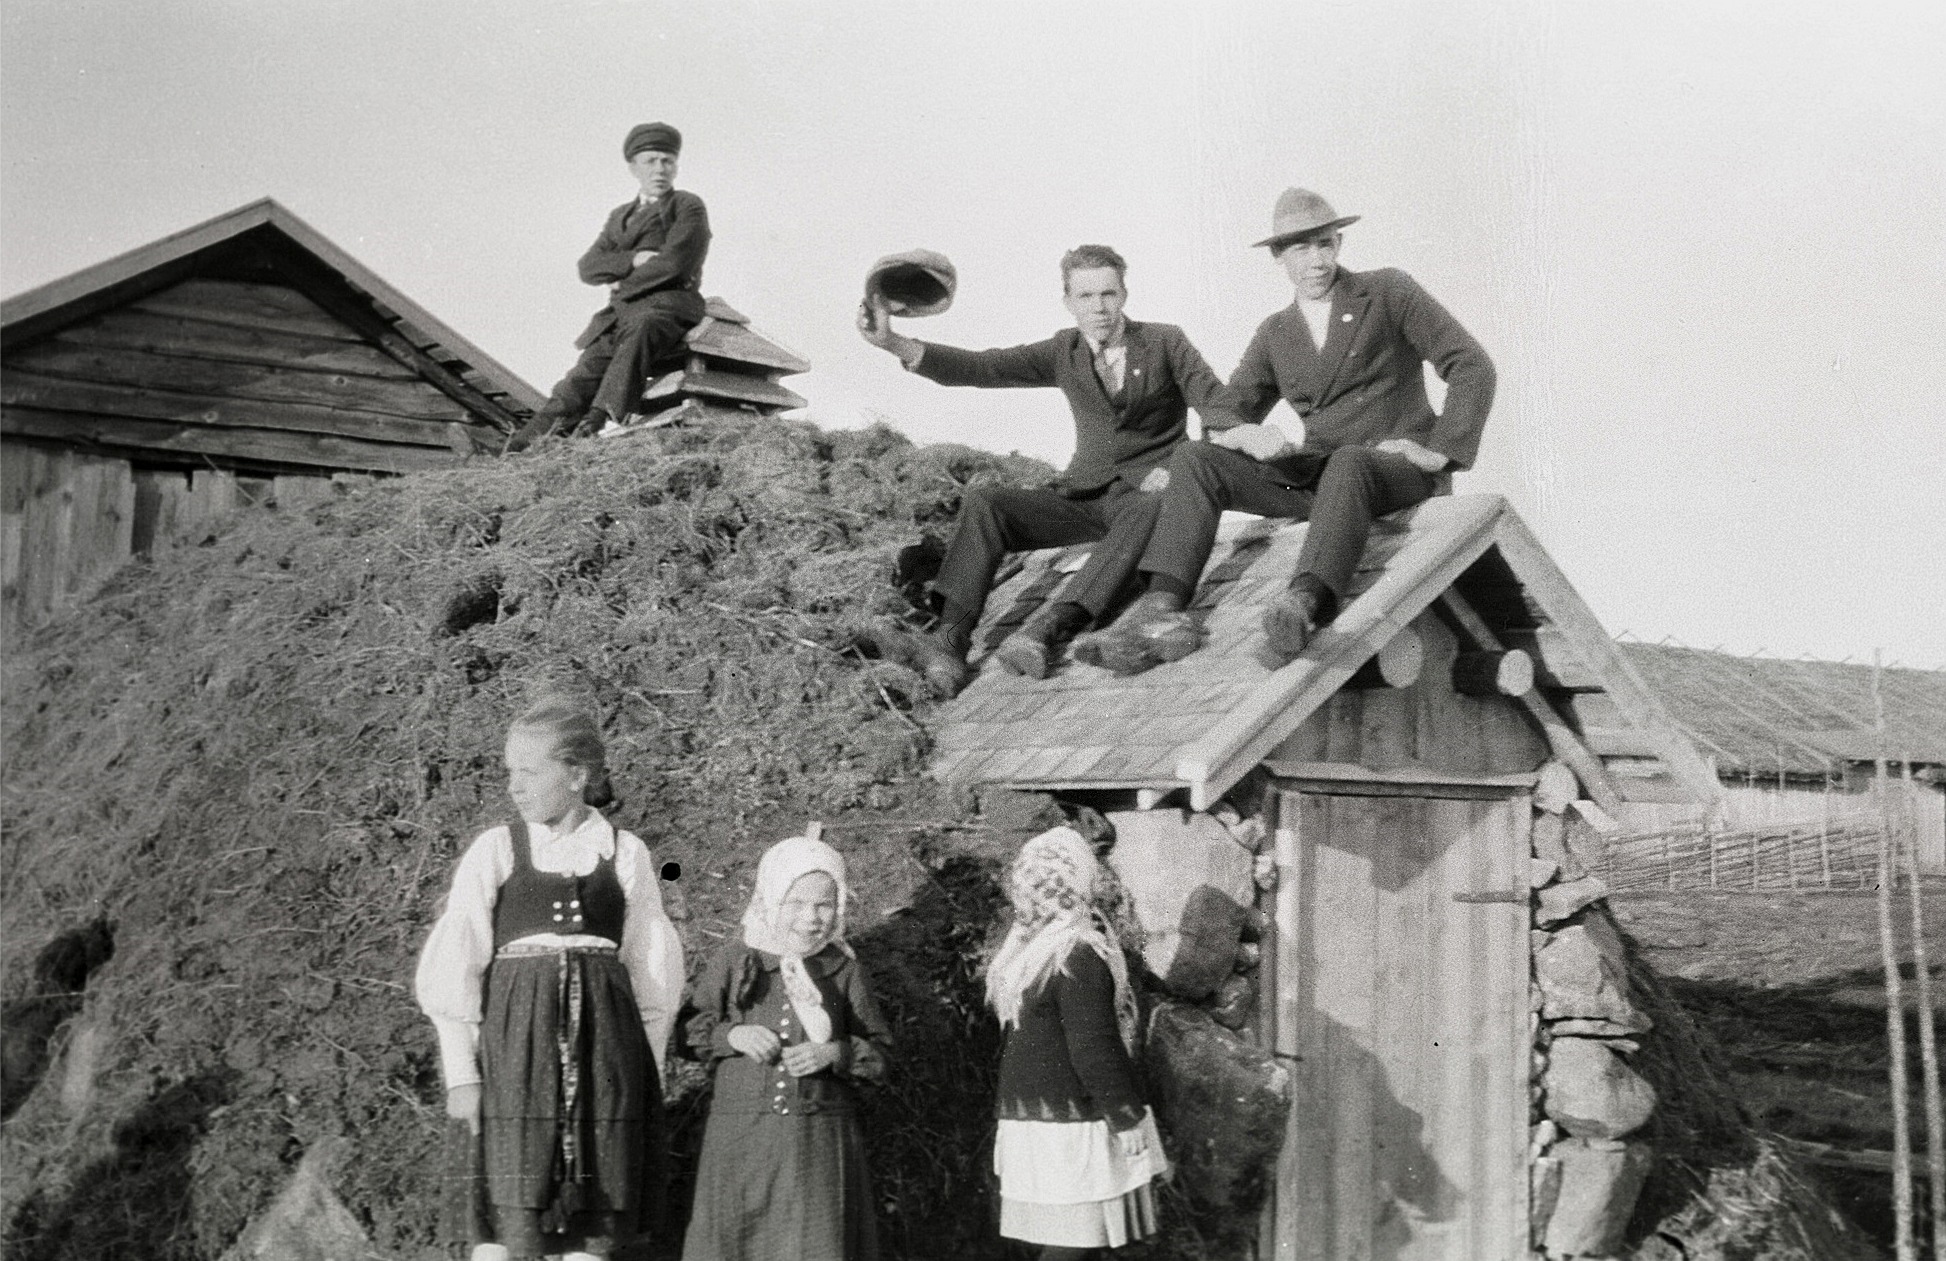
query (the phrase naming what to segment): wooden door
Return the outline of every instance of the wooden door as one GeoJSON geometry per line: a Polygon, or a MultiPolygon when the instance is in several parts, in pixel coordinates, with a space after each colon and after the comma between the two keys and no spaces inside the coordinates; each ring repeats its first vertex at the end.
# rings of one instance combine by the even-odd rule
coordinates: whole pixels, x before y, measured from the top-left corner
{"type": "Polygon", "coordinates": [[[1529,1026],[1528,798],[1525,794],[1466,798],[1411,795],[1361,796],[1291,789],[1281,794],[1276,844],[1280,873],[1272,947],[1272,1046],[1294,1073],[1294,1103],[1260,1255],[1280,1261],[1510,1261],[1527,1257],[1529,1026]]]}

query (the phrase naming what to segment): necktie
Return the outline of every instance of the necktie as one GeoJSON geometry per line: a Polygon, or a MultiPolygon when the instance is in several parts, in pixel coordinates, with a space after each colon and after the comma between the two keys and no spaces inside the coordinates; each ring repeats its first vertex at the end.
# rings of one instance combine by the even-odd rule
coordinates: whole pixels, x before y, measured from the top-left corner
{"type": "Polygon", "coordinates": [[[1108,348],[1105,346],[1095,352],[1094,359],[1095,368],[1107,392],[1111,395],[1118,394],[1122,387],[1121,375],[1108,352],[1108,348]]]}

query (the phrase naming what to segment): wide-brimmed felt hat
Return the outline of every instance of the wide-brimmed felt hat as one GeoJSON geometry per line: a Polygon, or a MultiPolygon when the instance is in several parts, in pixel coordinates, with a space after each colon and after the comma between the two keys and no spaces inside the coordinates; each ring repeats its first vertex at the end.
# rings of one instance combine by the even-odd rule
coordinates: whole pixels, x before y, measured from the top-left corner
{"type": "Polygon", "coordinates": [[[1306,189],[1288,188],[1278,197],[1272,216],[1272,235],[1253,244],[1253,248],[1267,246],[1275,249],[1303,238],[1338,229],[1357,221],[1361,215],[1340,216],[1321,195],[1306,189]]]}
{"type": "Polygon", "coordinates": [[[869,269],[865,284],[866,299],[882,301],[891,314],[904,317],[937,315],[948,309],[956,292],[957,276],[955,266],[942,254],[928,249],[913,249],[882,257],[869,269]]]}

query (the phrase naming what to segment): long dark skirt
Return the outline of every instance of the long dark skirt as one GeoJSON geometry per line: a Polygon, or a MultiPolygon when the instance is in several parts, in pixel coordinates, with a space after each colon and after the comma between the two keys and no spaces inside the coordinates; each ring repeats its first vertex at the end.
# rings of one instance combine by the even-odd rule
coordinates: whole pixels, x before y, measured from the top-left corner
{"type": "Polygon", "coordinates": [[[604,1251],[660,1226],[665,1176],[661,1088],[626,971],[612,951],[551,951],[495,959],[486,977],[486,1007],[481,1033],[483,1092],[480,1136],[455,1123],[442,1233],[452,1243],[504,1242],[518,1254],[532,1250],[536,1233],[551,1250],[595,1244],[604,1251]]]}
{"type": "Polygon", "coordinates": [[[856,1117],[848,1112],[801,1115],[713,1111],[707,1124],[692,1216],[685,1238],[682,1261],[876,1261],[878,1254],[873,1204],[861,1130],[856,1117]]]}

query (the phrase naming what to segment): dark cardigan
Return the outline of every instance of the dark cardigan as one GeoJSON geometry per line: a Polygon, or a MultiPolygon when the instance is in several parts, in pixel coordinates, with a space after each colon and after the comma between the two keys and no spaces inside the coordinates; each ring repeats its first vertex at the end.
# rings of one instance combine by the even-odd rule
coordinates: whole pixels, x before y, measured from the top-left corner
{"type": "Polygon", "coordinates": [[[1019,1024],[1008,1029],[999,1072],[996,1113],[1000,1119],[1059,1122],[1106,1121],[1115,1132],[1129,1129],[1141,1123],[1145,1110],[1134,1064],[1123,1045],[1116,1020],[1113,977],[1106,963],[1091,947],[1078,943],[1071,951],[1062,970],[1024,996],[1019,1024]]]}

